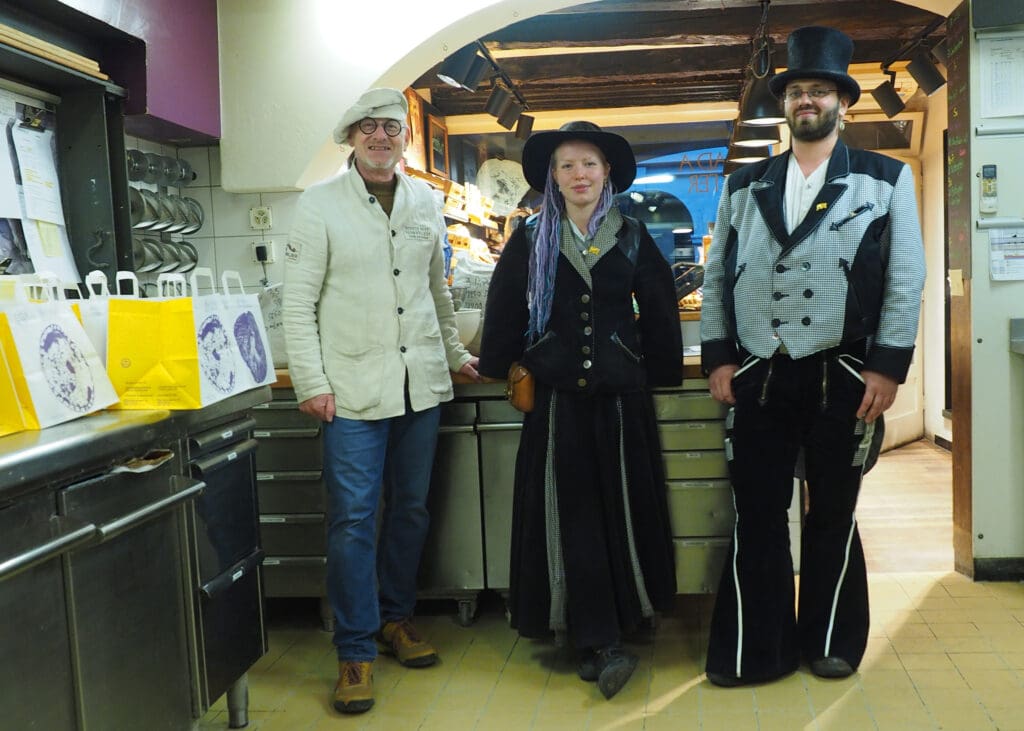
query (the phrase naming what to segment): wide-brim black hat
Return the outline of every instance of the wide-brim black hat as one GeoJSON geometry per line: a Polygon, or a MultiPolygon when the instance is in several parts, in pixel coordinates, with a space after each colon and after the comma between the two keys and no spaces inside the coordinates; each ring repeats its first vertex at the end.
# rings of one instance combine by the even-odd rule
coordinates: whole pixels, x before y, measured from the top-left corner
{"type": "Polygon", "coordinates": [[[565,123],[556,131],[539,132],[531,136],[524,145],[522,155],[523,175],[532,188],[539,192],[544,191],[551,162],[551,157],[557,147],[566,141],[577,140],[588,142],[598,147],[611,167],[609,176],[616,192],[625,191],[632,183],[636,175],[636,163],[634,154],[628,141],[618,134],[603,131],[595,124],[584,120],[565,123]]]}
{"type": "Polygon", "coordinates": [[[786,71],[769,78],[769,88],[776,97],[782,98],[786,85],[792,80],[806,78],[824,79],[834,82],[841,91],[850,97],[850,107],[858,101],[861,91],[859,85],[847,72],[853,51],[853,43],[850,37],[835,28],[819,26],[809,26],[796,29],[789,35],[787,43],[788,58],[786,71]]]}

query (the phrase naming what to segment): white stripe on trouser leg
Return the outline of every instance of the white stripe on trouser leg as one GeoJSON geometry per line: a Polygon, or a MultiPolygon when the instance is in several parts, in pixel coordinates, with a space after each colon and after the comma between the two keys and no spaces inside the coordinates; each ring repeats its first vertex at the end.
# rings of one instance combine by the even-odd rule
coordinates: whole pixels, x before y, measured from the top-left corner
{"type": "Polygon", "coordinates": [[[738,575],[738,529],[739,515],[736,509],[735,493],[733,496],[734,507],[734,511],[737,516],[734,526],[734,551],[732,559],[732,570],[737,607],[737,641],[735,675],[737,677],[741,677],[743,642],[743,621],[742,600],[740,583],[738,575]]]}
{"type": "Polygon", "coordinates": [[[824,646],[824,656],[828,657],[830,653],[831,640],[836,616],[840,592],[844,581],[848,566],[850,549],[852,544],[852,540],[856,526],[855,516],[852,520],[844,553],[844,562],[835,589],[824,646]]]}

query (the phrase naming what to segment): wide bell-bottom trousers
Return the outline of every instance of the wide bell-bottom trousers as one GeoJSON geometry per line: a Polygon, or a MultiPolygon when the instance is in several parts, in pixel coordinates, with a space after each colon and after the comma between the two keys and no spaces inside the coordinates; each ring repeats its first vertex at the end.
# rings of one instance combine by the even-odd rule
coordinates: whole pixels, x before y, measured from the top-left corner
{"type": "Polygon", "coordinates": [[[769,680],[795,671],[802,659],[808,662],[827,656],[842,658],[856,669],[865,651],[869,622],[866,569],[854,511],[874,427],[855,417],[865,389],[860,372],[863,350],[838,348],[796,360],[780,353],[767,360],[749,356],[732,380],[736,402],[727,416],[726,447],[736,512],[736,522],[711,621],[707,671],[737,677],[749,682],[769,680]],[[799,585],[799,614],[794,607],[794,581],[787,513],[793,495],[795,467],[802,449],[809,500],[803,521],[799,585]]]}

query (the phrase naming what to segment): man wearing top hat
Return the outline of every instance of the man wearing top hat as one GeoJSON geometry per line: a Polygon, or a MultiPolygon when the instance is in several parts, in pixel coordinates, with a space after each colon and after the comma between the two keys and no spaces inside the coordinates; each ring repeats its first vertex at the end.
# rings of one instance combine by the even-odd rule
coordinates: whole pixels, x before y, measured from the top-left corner
{"type": "Polygon", "coordinates": [[[461,346],[444,270],[444,223],[429,186],[396,170],[410,138],[407,101],[398,89],[379,88],[369,90],[343,115],[334,132],[335,141],[353,147],[353,165],[347,171],[308,188],[299,198],[285,257],[283,316],[291,378],[301,411],[322,422],[328,510],[327,591],[335,622],[334,641],[339,662],[339,676],[333,699],[334,708],[344,713],[366,712],[373,704],[372,667],[379,645],[406,667],[427,667],[437,662],[437,652],[412,626],[417,573],[429,523],[426,503],[439,425],[440,403],[454,398],[450,370],[477,379],[476,359],[461,346]],[[377,512],[383,493],[384,506],[378,530],[377,512]]]}
{"type": "Polygon", "coordinates": [[[816,676],[834,678],[852,675],[864,654],[869,626],[866,569],[854,512],[862,476],[876,427],[906,376],[913,355],[925,269],[913,174],[906,164],[875,153],[847,148],[839,138],[843,115],[861,96],[857,82],[846,73],[854,45],[846,35],[826,26],[795,29],[788,39],[788,69],[769,80],[771,90],[781,101],[792,138],[791,150],[761,162],[744,166],[730,176],[720,202],[705,274],[701,326],[702,362],[714,398],[728,405],[726,444],[737,519],[712,618],[706,671],[710,682],[727,687],[768,681],[795,671],[802,660],[816,676]],[[808,494],[800,557],[799,619],[794,610],[794,582],[787,521],[799,453],[803,454],[808,494]]]}

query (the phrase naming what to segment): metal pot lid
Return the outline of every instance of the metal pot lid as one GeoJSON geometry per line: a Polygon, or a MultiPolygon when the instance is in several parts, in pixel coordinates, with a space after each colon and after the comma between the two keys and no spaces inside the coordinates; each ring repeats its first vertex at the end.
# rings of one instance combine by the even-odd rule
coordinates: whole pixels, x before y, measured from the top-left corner
{"type": "Polygon", "coordinates": [[[182,198],[188,209],[188,224],[179,232],[186,235],[195,233],[201,229],[204,222],[204,212],[202,206],[196,199],[189,197],[182,198]]]}
{"type": "Polygon", "coordinates": [[[126,153],[126,158],[128,179],[133,182],[137,182],[142,180],[148,167],[148,161],[144,153],[136,149],[129,149],[126,153]]]}
{"type": "Polygon", "coordinates": [[[134,189],[143,202],[143,208],[141,217],[138,223],[134,227],[138,229],[148,229],[153,227],[160,219],[160,206],[154,193],[145,189],[134,189]]]}
{"type": "Polygon", "coordinates": [[[162,198],[162,202],[168,205],[173,211],[174,219],[171,225],[167,226],[164,230],[169,233],[180,232],[189,225],[189,213],[188,206],[179,196],[171,195],[167,195],[162,198]]]}
{"type": "Polygon", "coordinates": [[[155,271],[163,262],[158,239],[149,238],[145,238],[141,240],[144,250],[144,254],[141,263],[136,262],[136,272],[146,272],[155,271]]]}
{"type": "Polygon", "coordinates": [[[198,260],[198,253],[195,247],[189,241],[181,240],[174,243],[178,250],[180,264],[173,271],[179,273],[185,273],[190,271],[196,267],[198,260]]]}
{"type": "Polygon", "coordinates": [[[157,273],[162,273],[175,271],[182,263],[177,246],[173,243],[169,241],[159,241],[160,250],[160,254],[162,262],[156,270],[157,273]]]}

